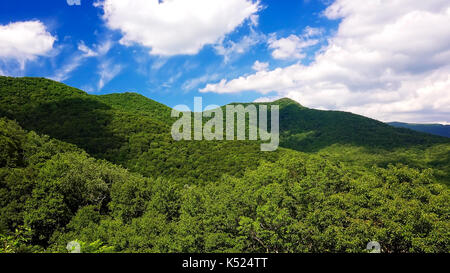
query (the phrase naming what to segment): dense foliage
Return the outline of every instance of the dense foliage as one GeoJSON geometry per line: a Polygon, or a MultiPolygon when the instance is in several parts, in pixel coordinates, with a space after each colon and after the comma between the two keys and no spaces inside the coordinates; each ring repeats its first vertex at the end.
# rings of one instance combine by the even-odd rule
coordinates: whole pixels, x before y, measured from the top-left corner
{"type": "Polygon", "coordinates": [[[449,188],[443,184],[450,182],[450,143],[447,139],[391,127],[382,123],[349,113],[320,111],[309,109],[287,99],[280,100],[282,142],[284,147],[275,152],[262,153],[258,142],[244,141],[173,141],[170,135],[171,109],[139,95],[130,93],[93,96],[76,89],[45,79],[0,77],[0,252],[67,252],[67,242],[78,240],[85,252],[362,252],[368,242],[374,240],[380,242],[384,252],[449,252],[450,234],[449,188]]]}
{"type": "Polygon", "coordinates": [[[25,78],[20,79],[0,77],[0,115],[18,121],[25,129],[35,131],[69,143],[73,143],[95,157],[104,159],[150,177],[168,176],[201,183],[224,174],[242,174],[247,167],[255,168],[262,156],[271,161],[279,157],[278,153],[263,155],[258,144],[249,141],[215,142],[202,142],[198,141],[176,142],[172,139],[170,128],[175,119],[170,118],[171,109],[138,94],[118,94],[102,96],[91,96],[77,89],[45,79],[25,78]]]}
{"type": "Polygon", "coordinates": [[[100,212],[107,212],[110,199],[110,188],[115,183],[122,183],[126,181],[146,181],[141,175],[133,174],[108,162],[92,158],[75,146],[45,137],[41,137],[33,132],[28,133],[23,130],[14,122],[1,118],[0,123],[0,142],[1,152],[0,173],[0,233],[4,234],[17,229],[32,228],[32,243],[44,247],[48,246],[49,240],[54,232],[66,226],[80,209],[87,206],[93,206],[100,212]]]}

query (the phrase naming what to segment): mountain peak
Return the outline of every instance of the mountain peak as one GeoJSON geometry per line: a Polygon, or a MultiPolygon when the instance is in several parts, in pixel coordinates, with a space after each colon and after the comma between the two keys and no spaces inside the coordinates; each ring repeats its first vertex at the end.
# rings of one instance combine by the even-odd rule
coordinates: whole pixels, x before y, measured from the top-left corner
{"type": "Polygon", "coordinates": [[[301,107],[305,107],[303,106],[299,103],[296,101],[289,98],[282,98],[280,99],[279,99],[273,102],[273,104],[277,104],[281,106],[281,107],[291,105],[293,105],[291,104],[296,105],[301,107]]]}

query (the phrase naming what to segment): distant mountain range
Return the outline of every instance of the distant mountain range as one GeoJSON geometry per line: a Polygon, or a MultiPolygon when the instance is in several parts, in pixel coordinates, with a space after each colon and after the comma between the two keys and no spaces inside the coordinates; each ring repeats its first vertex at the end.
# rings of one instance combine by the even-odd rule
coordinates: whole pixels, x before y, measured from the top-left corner
{"type": "Polygon", "coordinates": [[[389,125],[399,128],[405,128],[410,129],[416,131],[423,132],[435,135],[442,136],[450,138],[450,125],[434,124],[414,124],[410,123],[394,122],[390,122],[389,125]]]}

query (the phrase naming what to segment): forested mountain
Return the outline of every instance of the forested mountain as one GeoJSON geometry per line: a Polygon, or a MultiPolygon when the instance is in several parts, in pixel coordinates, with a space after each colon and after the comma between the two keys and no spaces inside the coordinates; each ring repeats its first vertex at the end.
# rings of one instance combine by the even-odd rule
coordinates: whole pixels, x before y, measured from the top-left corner
{"type": "Polygon", "coordinates": [[[272,103],[280,105],[281,147],[275,152],[261,152],[259,142],[247,141],[174,141],[169,132],[174,119],[170,117],[170,108],[140,95],[129,93],[95,96],[48,79],[0,77],[0,251],[22,252],[47,251],[64,252],[67,242],[77,239],[81,241],[85,251],[100,252],[363,252],[368,241],[378,240],[386,252],[449,252],[450,239],[449,230],[450,195],[448,187],[450,170],[450,139],[392,127],[377,121],[349,113],[309,109],[291,100],[283,99],[272,103]]]}
{"type": "MultiPolygon", "coordinates": [[[[197,182],[206,178],[218,177],[225,173],[242,173],[245,168],[256,164],[262,155],[258,144],[249,141],[215,142],[174,142],[170,132],[172,123],[177,119],[168,120],[172,109],[137,94],[118,94],[102,96],[93,96],[71,87],[45,79],[32,79],[28,78],[18,79],[0,77],[0,115],[16,120],[27,130],[33,130],[60,140],[75,144],[93,156],[111,161],[148,176],[169,175],[176,178],[181,177],[197,180],[197,182]],[[201,169],[192,167],[202,165],[201,169]],[[131,107],[135,102],[136,108],[131,107]]],[[[277,158],[277,153],[265,156],[269,158],[277,158]]]]}
{"type": "Polygon", "coordinates": [[[405,128],[417,131],[446,137],[450,138],[450,125],[436,124],[414,124],[408,123],[394,122],[390,122],[389,125],[400,128],[405,128]]]}
{"type": "Polygon", "coordinates": [[[433,145],[437,143],[449,143],[449,141],[440,137],[402,129],[403,128],[394,128],[382,122],[358,115],[346,112],[336,111],[328,111],[309,109],[290,99],[284,98],[269,104],[280,105],[280,127],[282,143],[284,147],[306,152],[316,152],[322,149],[335,144],[359,146],[369,148],[375,148],[392,149],[400,147],[407,147],[421,145],[433,145]]]}
{"type": "Polygon", "coordinates": [[[381,122],[361,116],[346,112],[334,111],[324,111],[300,107],[293,101],[289,104],[281,106],[280,125],[284,137],[283,141],[284,147],[305,151],[317,151],[332,144],[347,144],[365,147],[390,149],[392,148],[441,143],[447,143],[449,141],[441,138],[391,127],[381,122]]]}
{"type": "MultiPolygon", "coordinates": [[[[253,157],[260,158],[259,145],[252,142],[174,142],[170,134],[170,127],[176,119],[170,117],[170,108],[138,94],[129,93],[98,96],[89,95],[82,91],[47,79],[23,78],[19,79],[0,77],[0,115],[16,120],[26,129],[35,131],[79,146],[95,157],[106,159],[148,176],[178,173],[169,167],[186,166],[182,162],[200,159],[221,171],[222,161],[226,164],[247,167],[257,161],[253,157]],[[231,149],[234,153],[220,152],[231,149]],[[234,156],[239,153],[239,157],[234,156]]],[[[448,139],[389,126],[381,122],[346,112],[324,111],[309,109],[289,99],[283,99],[273,103],[280,105],[281,146],[303,152],[318,152],[338,149],[347,151],[346,161],[352,159],[350,150],[358,148],[355,153],[359,156],[361,148],[372,155],[391,153],[391,160],[382,164],[399,162],[406,163],[404,158],[397,158],[393,153],[407,149],[421,153],[439,144],[449,144],[448,139]]],[[[211,176],[208,171],[203,170],[195,178],[211,176]]],[[[440,164],[439,160],[434,161],[434,154],[430,158],[433,164],[440,164]]],[[[379,163],[369,159],[368,165],[379,163]]],[[[179,174],[183,175],[191,170],[182,170],[179,174]]],[[[274,159],[279,155],[271,155],[274,159]]]]}

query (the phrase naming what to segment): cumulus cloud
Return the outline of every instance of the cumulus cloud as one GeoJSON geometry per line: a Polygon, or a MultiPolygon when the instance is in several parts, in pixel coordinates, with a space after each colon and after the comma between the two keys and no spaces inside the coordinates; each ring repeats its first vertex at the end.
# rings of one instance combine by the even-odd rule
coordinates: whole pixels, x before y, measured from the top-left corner
{"type": "Polygon", "coordinates": [[[25,62],[34,60],[40,56],[45,56],[49,54],[53,48],[54,42],[56,41],[56,37],[52,36],[47,30],[45,25],[39,21],[25,21],[23,22],[16,22],[5,25],[0,25],[0,59],[9,61],[12,60],[18,61],[22,69],[24,70],[25,62]]]}
{"type": "Polygon", "coordinates": [[[266,71],[268,68],[269,67],[269,63],[256,61],[255,62],[252,67],[253,70],[258,71],[266,71]]]}
{"type": "Polygon", "coordinates": [[[308,26],[304,29],[303,34],[303,36],[307,38],[312,37],[319,36],[323,35],[324,31],[324,29],[322,28],[315,28],[308,26]]]}
{"type": "Polygon", "coordinates": [[[286,38],[277,39],[275,35],[271,37],[268,42],[270,49],[273,49],[272,53],[272,57],[276,59],[284,59],[282,60],[291,59],[302,59],[306,56],[303,52],[304,49],[319,43],[319,40],[315,39],[310,39],[306,38],[319,34],[316,29],[308,28],[305,36],[290,35],[286,38]]]}
{"type": "Polygon", "coordinates": [[[396,120],[414,122],[450,121],[450,18],[450,3],[446,0],[413,1],[405,0],[390,1],[388,0],[370,1],[337,0],[325,10],[324,15],[330,19],[341,19],[337,33],[328,39],[328,45],[317,53],[314,61],[308,65],[297,64],[268,71],[259,71],[249,75],[230,80],[223,79],[218,83],[206,85],[200,92],[233,93],[247,91],[257,91],[263,94],[274,92],[281,96],[286,96],[297,100],[306,106],[323,109],[337,109],[354,112],[385,121],[396,120]]]}
{"type": "Polygon", "coordinates": [[[204,46],[209,44],[213,45],[222,40],[225,35],[230,33],[247,20],[253,24],[257,24],[256,14],[260,8],[259,1],[245,0],[167,0],[163,1],[155,0],[101,0],[95,5],[103,8],[104,14],[103,18],[109,28],[120,31],[123,36],[120,42],[125,45],[136,44],[150,48],[150,54],[155,55],[168,56],[184,54],[191,55],[198,53],[204,46]]]}

